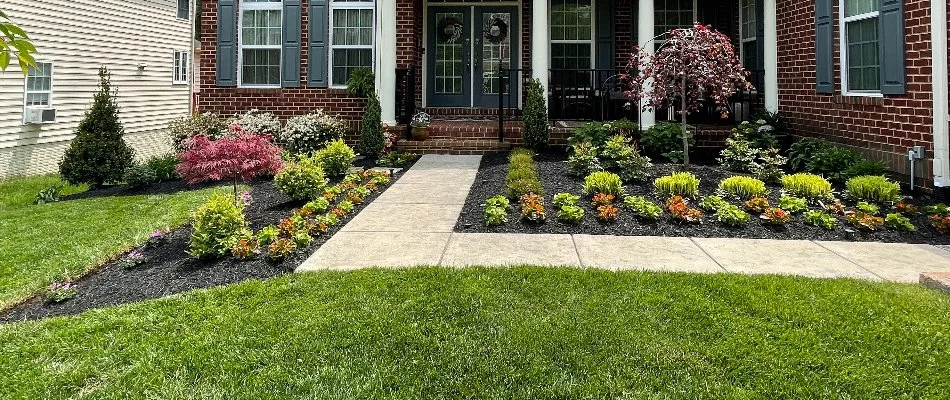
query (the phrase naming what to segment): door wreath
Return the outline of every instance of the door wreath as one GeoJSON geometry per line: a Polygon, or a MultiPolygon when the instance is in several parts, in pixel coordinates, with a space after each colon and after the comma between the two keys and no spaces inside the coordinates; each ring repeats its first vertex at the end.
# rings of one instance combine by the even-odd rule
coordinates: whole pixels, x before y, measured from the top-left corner
{"type": "Polygon", "coordinates": [[[491,21],[485,31],[485,39],[494,44],[500,44],[508,37],[509,31],[508,24],[502,18],[495,17],[491,21]]]}
{"type": "Polygon", "coordinates": [[[454,43],[458,41],[462,34],[462,21],[455,17],[446,17],[439,21],[436,29],[440,40],[444,43],[454,43]]]}

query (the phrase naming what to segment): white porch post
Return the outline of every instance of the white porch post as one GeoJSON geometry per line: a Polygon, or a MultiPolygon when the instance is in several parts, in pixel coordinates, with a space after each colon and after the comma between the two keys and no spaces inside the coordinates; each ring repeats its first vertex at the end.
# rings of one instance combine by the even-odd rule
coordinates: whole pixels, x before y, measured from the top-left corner
{"type": "Polygon", "coordinates": [[[935,186],[940,187],[950,187],[950,109],[950,95],[948,95],[948,72],[947,1],[932,1],[931,5],[932,59],[932,75],[934,112],[933,117],[933,138],[934,142],[933,167],[935,186]]]}
{"type": "Polygon", "coordinates": [[[776,0],[764,0],[764,57],[763,57],[765,72],[764,81],[765,107],[770,112],[779,112],[778,64],[776,0]]]}
{"type": "Polygon", "coordinates": [[[548,23],[549,7],[548,0],[532,0],[531,39],[531,77],[540,80],[545,93],[547,93],[549,84],[548,75],[550,61],[549,50],[549,27],[548,23]]]}
{"type": "Polygon", "coordinates": [[[377,18],[376,41],[376,85],[382,113],[382,120],[385,125],[391,126],[396,124],[396,106],[395,102],[396,84],[396,47],[393,40],[396,36],[396,0],[377,2],[377,18]]]}
{"type": "MultiPolygon", "coordinates": [[[[655,19],[654,0],[639,0],[638,17],[638,45],[646,52],[652,55],[655,51],[655,44],[649,41],[656,36],[655,29],[655,19]]],[[[656,123],[655,111],[643,111],[641,107],[640,111],[640,125],[641,129],[648,129],[656,123]]],[[[643,85],[643,90],[648,91],[652,90],[652,80],[646,80],[643,85]]],[[[640,107],[639,103],[634,106],[640,107]]]]}

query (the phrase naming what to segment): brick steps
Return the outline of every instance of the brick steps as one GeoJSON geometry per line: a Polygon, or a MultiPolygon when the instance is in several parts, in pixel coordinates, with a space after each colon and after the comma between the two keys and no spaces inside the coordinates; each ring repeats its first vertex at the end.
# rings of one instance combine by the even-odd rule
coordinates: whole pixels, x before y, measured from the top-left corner
{"type": "Polygon", "coordinates": [[[463,155],[480,155],[500,153],[510,151],[513,144],[506,142],[500,142],[496,139],[443,139],[430,138],[424,141],[419,141],[403,140],[396,144],[399,152],[408,152],[420,154],[440,154],[463,155]]]}

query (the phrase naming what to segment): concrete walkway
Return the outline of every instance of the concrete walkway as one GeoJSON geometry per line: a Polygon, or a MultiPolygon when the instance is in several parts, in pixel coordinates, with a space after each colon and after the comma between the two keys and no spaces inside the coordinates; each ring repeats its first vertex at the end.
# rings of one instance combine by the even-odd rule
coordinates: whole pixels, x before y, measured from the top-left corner
{"type": "Polygon", "coordinates": [[[950,272],[950,252],[928,245],[851,242],[790,241],[746,239],[524,234],[452,233],[479,167],[480,156],[435,156],[427,155],[344,227],[299,267],[297,271],[438,265],[456,267],[472,266],[541,265],[623,270],[645,270],[711,273],[726,272],[757,274],[783,274],[825,278],[846,277],[880,281],[917,282],[922,272],[950,272]]]}

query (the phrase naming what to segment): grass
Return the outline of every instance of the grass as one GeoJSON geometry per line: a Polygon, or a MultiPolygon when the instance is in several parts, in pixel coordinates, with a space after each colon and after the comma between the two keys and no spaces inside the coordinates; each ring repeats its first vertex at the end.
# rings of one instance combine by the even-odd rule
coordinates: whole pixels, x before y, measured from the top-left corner
{"type": "Polygon", "coordinates": [[[0,398],[195,399],[321,398],[339,399],[488,398],[492,399],[803,398],[943,398],[950,389],[950,297],[909,285],[786,277],[590,271],[525,267],[508,269],[414,269],[302,274],[189,293],[180,296],[45,321],[0,325],[0,398]]]}
{"type": "MultiPolygon", "coordinates": [[[[193,209],[210,196],[211,189],[188,191],[170,195],[117,196],[75,200],[35,206],[31,204],[37,192],[60,181],[54,175],[7,180],[0,183],[0,245],[0,308],[6,307],[44,289],[50,284],[65,277],[74,277],[144,241],[154,230],[176,226],[186,221],[193,209]]],[[[81,191],[82,188],[71,187],[65,194],[81,191]]]]}

